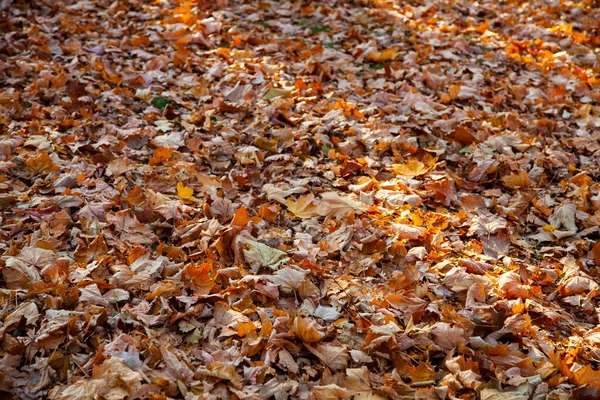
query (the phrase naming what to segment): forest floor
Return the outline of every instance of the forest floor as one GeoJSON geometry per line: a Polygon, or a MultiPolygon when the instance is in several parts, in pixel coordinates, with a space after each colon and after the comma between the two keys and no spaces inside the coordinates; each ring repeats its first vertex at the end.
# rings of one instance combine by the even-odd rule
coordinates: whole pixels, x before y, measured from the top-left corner
{"type": "Polygon", "coordinates": [[[593,1],[320,1],[134,0],[100,1],[0,0],[0,394],[20,399],[350,399],[600,399],[600,186],[600,10],[593,1]]]}

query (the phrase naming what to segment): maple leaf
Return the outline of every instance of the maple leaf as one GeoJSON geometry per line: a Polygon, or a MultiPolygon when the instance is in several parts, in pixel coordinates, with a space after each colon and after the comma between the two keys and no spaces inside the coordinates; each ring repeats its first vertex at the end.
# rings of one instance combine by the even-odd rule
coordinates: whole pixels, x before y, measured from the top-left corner
{"type": "Polygon", "coordinates": [[[26,166],[31,169],[36,173],[47,172],[52,172],[58,170],[59,168],[53,161],[47,152],[41,152],[36,155],[28,159],[25,163],[26,166]]]}
{"type": "Polygon", "coordinates": [[[393,164],[392,167],[393,170],[396,174],[411,178],[422,175],[430,171],[435,165],[435,159],[429,165],[425,165],[424,163],[420,161],[415,159],[411,159],[405,164],[393,164]]]}
{"type": "Polygon", "coordinates": [[[512,174],[502,177],[502,180],[505,186],[511,189],[515,189],[531,187],[532,183],[527,172],[521,170],[516,174],[512,174]]]}
{"type": "MultiPolygon", "coordinates": [[[[549,219],[550,224],[557,229],[562,227],[567,231],[566,234],[572,234],[576,233],[578,229],[576,223],[575,218],[577,210],[576,204],[571,203],[563,204],[556,208],[552,214],[549,219]]],[[[561,235],[559,238],[565,236],[561,235]]]]}
{"type": "Polygon", "coordinates": [[[4,325],[1,329],[2,332],[11,329],[15,326],[19,324],[24,317],[26,326],[36,323],[39,317],[39,312],[37,306],[32,302],[28,302],[23,304],[22,304],[15,310],[6,317],[3,321],[4,325]]]}
{"type": "Polygon", "coordinates": [[[56,400],[70,400],[74,398],[85,400],[94,400],[98,395],[108,399],[123,399],[132,396],[136,396],[141,388],[142,374],[133,370],[127,365],[123,359],[116,357],[110,357],[100,365],[94,368],[91,379],[84,378],[67,387],[58,386],[52,389],[49,394],[49,398],[56,400]]]}
{"type": "Polygon", "coordinates": [[[150,158],[149,163],[151,165],[156,165],[168,160],[172,157],[173,153],[173,148],[159,147],[158,148],[154,150],[154,155],[150,158]]]}
{"type": "Polygon", "coordinates": [[[207,375],[217,378],[227,380],[236,388],[241,389],[243,381],[243,377],[239,375],[236,371],[235,365],[228,363],[215,362],[210,364],[205,367],[208,371],[207,375]]]}
{"type": "Polygon", "coordinates": [[[114,225],[116,231],[120,233],[121,240],[132,243],[141,244],[149,244],[153,243],[155,237],[151,230],[145,225],[140,223],[135,216],[131,214],[127,209],[116,213],[107,215],[106,219],[108,223],[114,225]]]}
{"type": "Polygon", "coordinates": [[[274,275],[269,276],[265,276],[266,279],[276,284],[283,293],[289,294],[298,289],[303,281],[305,276],[309,273],[309,271],[294,269],[296,268],[287,267],[277,271],[274,275]]]}
{"type": "Polygon", "coordinates": [[[38,282],[41,278],[39,269],[55,262],[57,255],[52,251],[35,247],[24,247],[16,257],[9,257],[6,261],[6,267],[2,271],[4,279],[8,288],[24,288],[28,287],[30,282],[38,282]]]}
{"type": "Polygon", "coordinates": [[[314,398],[317,400],[337,400],[344,399],[348,397],[348,392],[346,389],[339,386],[335,384],[330,384],[326,385],[315,386],[313,389],[314,398]]]}
{"type": "Polygon", "coordinates": [[[343,197],[335,192],[327,192],[321,194],[321,201],[318,206],[318,211],[319,215],[330,216],[336,216],[345,214],[351,211],[364,211],[368,208],[365,204],[355,201],[347,197],[343,197]]]}
{"type": "Polygon", "coordinates": [[[343,382],[343,387],[355,393],[360,392],[369,392],[371,389],[370,374],[369,370],[365,365],[360,368],[350,368],[346,369],[346,376],[343,382]]]}
{"type": "Polygon", "coordinates": [[[296,336],[300,340],[305,343],[314,343],[320,341],[325,335],[322,331],[322,327],[315,321],[311,319],[301,316],[295,318],[293,326],[293,331],[296,336]]]}
{"type": "Polygon", "coordinates": [[[334,371],[342,369],[346,367],[350,358],[346,346],[342,345],[337,345],[329,343],[325,343],[319,344],[314,347],[305,343],[306,348],[320,359],[323,363],[334,371]]]}
{"type": "Polygon", "coordinates": [[[467,341],[466,335],[464,329],[458,326],[453,326],[448,323],[444,322],[439,322],[434,324],[431,331],[435,339],[435,343],[442,347],[445,350],[449,350],[458,347],[463,344],[467,341]]]}
{"type": "Polygon", "coordinates": [[[256,241],[250,240],[246,240],[243,242],[246,247],[243,252],[247,261],[258,264],[260,266],[265,266],[274,269],[278,269],[279,265],[289,260],[287,253],[276,249],[256,241]]]}
{"type": "Polygon", "coordinates": [[[296,200],[287,199],[284,203],[288,210],[288,211],[292,212],[295,216],[303,219],[307,219],[319,215],[319,207],[313,203],[315,198],[313,194],[311,193],[301,196],[296,200]]]}

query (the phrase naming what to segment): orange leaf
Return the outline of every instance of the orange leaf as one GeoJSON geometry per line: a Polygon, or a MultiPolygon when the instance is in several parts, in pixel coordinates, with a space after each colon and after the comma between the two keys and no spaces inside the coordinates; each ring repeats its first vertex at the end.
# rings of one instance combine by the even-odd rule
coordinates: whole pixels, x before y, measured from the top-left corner
{"type": "Polygon", "coordinates": [[[263,205],[259,207],[258,214],[260,217],[268,221],[273,222],[279,213],[280,212],[280,208],[278,205],[274,204],[272,205],[263,205]]]}
{"type": "Polygon", "coordinates": [[[578,387],[582,387],[588,385],[600,387],[600,371],[594,370],[589,364],[584,367],[572,372],[573,376],[573,381],[578,387]]]}
{"type": "Polygon", "coordinates": [[[314,343],[319,341],[326,335],[319,329],[323,329],[318,323],[311,319],[299,316],[295,320],[293,326],[293,331],[297,338],[306,343],[314,343]]]}
{"type": "Polygon", "coordinates": [[[405,164],[397,164],[391,165],[395,173],[401,175],[406,176],[410,178],[424,174],[431,170],[435,165],[436,158],[429,164],[431,165],[426,165],[422,162],[418,160],[412,159],[405,164]]]}
{"type": "Polygon", "coordinates": [[[594,261],[594,263],[598,266],[600,266],[600,241],[597,241],[592,248],[590,252],[590,257],[592,257],[594,261]]]}
{"type": "Polygon", "coordinates": [[[244,227],[250,220],[249,216],[248,215],[248,211],[245,206],[241,206],[241,207],[237,209],[233,219],[231,222],[231,225],[234,226],[244,227]]]}
{"type": "Polygon", "coordinates": [[[461,87],[460,83],[459,83],[450,87],[449,91],[449,95],[451,100],[454,100],[458,97],[460,93],[461,87]]]}
{"type": "Polygon", "coordinates": [[[391,47],[392,48],[388,48],[381,51],[377,51],[369,53],[366,58],[370,61],[379,62],[386,61],[390,61],[396,58],[396,57],[399,53],[398,52],[395,48],[391,47]]]}
{"type": "Polygon", "coordinates": [[[173,149],[171,148],[159,147],[158,148],[154,150],[153,156],[150,158],[149,163],[150,165],[154,165],[159,164],[170,159],[171,158],[173,153],[173,149]]]}
{"type": "Polygon", "coordinates": [[[520,170],[518,174],[512,174],[502,177],[502,180],[505,186],[511,189],[524,188],[532,186],[532,183],[526,171],[520,170]]]}
{"type": "Polygon", "coordinates": [[[60,168],[54,164],[48,153],[44,152],[40,152],[40,153],[28,159],[25,163],[26,166],[31,169],[38,173],[43,172],[52,172],[57,170],[60,168]]]}
{"type": "Polygon", "coordinates": [[[238,332],[238,336],[243,337],[244,337],[250,332],[255,332],[257,329],[255,325],[253,323],[249,322],[238,322],[237,328],[238,332]]]}
{"type": "Polygon", "coordinates": [[[137,47],[144,46],[148,46],[151,42],[149,37],[145,36],[137,36],[131,40],[131,45],[137,47]]]}

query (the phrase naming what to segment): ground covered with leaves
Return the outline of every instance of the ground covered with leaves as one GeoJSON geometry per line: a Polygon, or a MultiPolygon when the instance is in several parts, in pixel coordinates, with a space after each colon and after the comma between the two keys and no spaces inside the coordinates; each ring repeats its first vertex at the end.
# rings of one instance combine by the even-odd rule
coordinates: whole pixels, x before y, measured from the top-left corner
{"type": "Polygon", "coordinates": [[[600,11],[593,2],[549,1],[315,1],[51,1],[1,0],[0,5],[0,323],[0,393],[20,399],[383,399],[597,399],[600,395],[600,232],[600,85],[600,11]]]}

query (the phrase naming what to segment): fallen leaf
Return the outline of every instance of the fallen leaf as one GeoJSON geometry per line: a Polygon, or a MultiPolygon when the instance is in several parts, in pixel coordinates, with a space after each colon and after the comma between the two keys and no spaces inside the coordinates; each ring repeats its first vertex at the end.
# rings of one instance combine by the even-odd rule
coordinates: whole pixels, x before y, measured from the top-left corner
{"type": "Polygon", "coordinates": [[[182,182],[178,182],[177,185],[177,193],[180,198],[184,199],[188,199],[192,197],[194,193],[194,191],[192,188],[185,186],[182,182]]]}
{"type": "Polygon", "coordinates": [[[346,367],[350,358],[347,348],[343,345],[328,344],[323,343],[317,345],[314,347],[310,345],[306,344],[305,345],[309,351],[315,355],[327,366],[333,370],[340,370],[346,367]]]}
{"type": "Polygon", "coordinates": [[[319,341],[325,337],[325,333],[322,332],[322,327],[315,321],[311,319],[301,316],[299,316],[294,319],[293,330],[294,333],[298,339],[305,343],[314,343],[319,341]]]}
{"type": "Polygon", "coordinates": [[[257,265],[267,267],[276,270],[283,263],[289,260],[287,253],[273,248],[262,243],[250,240],[245,240],[244,244],[246,247],[243,252],[247,262],[259,264],[257,265]]]}

